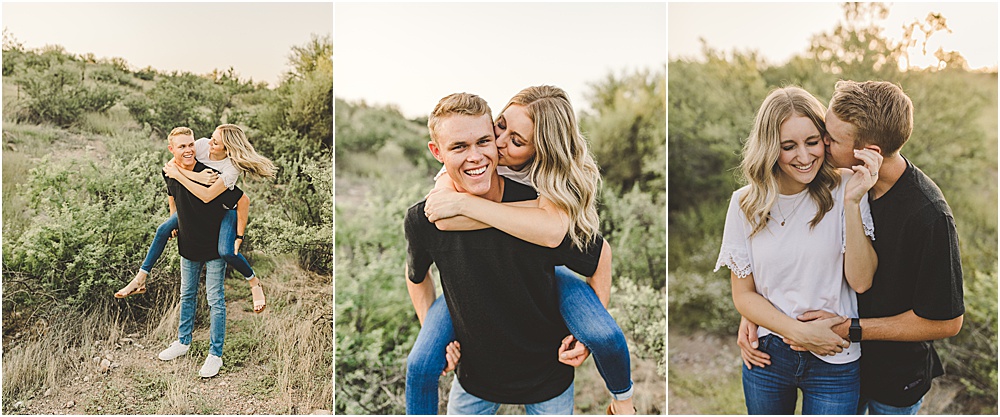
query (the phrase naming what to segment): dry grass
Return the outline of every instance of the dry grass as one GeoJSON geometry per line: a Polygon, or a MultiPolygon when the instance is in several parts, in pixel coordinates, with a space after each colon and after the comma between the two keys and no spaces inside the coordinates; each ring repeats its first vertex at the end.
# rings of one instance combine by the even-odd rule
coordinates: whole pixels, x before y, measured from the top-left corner
{"type": "Polygon", "coordinates": [[[202,289],[191,352],[169,363],[154,358],[159,351],[177,337],[177,290],[175,281],[156,280],[155,270],[149,293],[139,297],[156,297],[162,300],[143,315],[152,319],[137,322],[113,313],[70,316],[40,324],[22,323],[22,334],[17,337],[6,337],[3,361],[3,413],[187,414],[196,413],[244,414],[249,412],[272,414],[307,414],[319,409],[332,410],[332,302],[330,278],[303,271],[289,258],[256,260],[268,297],[268,309],[260,315],[252,313],[248,285],[240,278],[227,278],[227,334],[223,369],[217,377],[203,380],[196,375],[206,355],[209,323],[202,289]],[[101,374],[92,357],[110,355],[119,366],[101,374]],[[65,408],[70,400],[76,405],[65,408]],[[133,344],[123,338],[135,339],[133,344]]]}

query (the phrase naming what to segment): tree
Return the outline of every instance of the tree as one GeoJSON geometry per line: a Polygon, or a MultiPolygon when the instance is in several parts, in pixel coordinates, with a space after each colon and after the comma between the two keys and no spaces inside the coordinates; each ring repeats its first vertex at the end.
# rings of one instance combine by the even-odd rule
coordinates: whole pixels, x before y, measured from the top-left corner
{"type": "Polygon", "coordinates": [[[665,163],[666,109],[666,95],[664,71],[660,69],[655,71],[642,70],[617,76],[610,74],[602,81],[588,84],[591,89],[587,97],[591,104],[592,112],[582,114],[580,118],[581,129],[592,145],[592,150],[606,182],[619,190],[628,190],[638,184],[643,191],[652,192],[663,189],[664,184],[663,171],[665,163]]]}

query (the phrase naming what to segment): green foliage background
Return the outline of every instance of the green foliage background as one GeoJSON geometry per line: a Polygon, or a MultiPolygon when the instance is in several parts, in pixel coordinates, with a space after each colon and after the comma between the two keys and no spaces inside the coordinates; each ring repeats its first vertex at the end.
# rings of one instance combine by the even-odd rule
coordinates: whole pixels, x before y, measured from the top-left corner
{"type": "MultiPolygon", "coordinates": [[[[826,104],[838,79],[891,81],[900,85],[914,101],[914,132],[901,153],[938,183],[954,212],[959,233],[964,273],[966,313],[963,331],[956,337],[936,343],[946,364],[946,371],[967,387],[961,398],[973,398],[969,412],[996,413],[997,396],[997,74],[965,71],[960,55],[942,55],[941,69],[900,71],[894,64],[902,55],[900,46],[913,39],[894,44],[873,22],[889,10],[881,4],[845,4],[845,20],[832,31],[815,34],[809,51],[782,64],[767,64],[755,51],[726,53],[703,45],[703,60],[676,60],[669,62],[669,118],[668,129],[669,163],[669,310],[672,329],[701,329],[734,336],[739,317],[732,304],[727,269],[712,273],[720,245],[727,207],[732,191],[742,186],[737,180],[740,149],[752,125],[754,113],[771,88],[797,84],[813,94],[826,104]]],[[[924,24],[940,26],[945,21],[931,14],[924,24]]]]}
{"type": "MultiPolygon", "coordinates": [[[[406,253],[401,223],[406,208],[420,200],[433,186],[432,177],[441,166],[429,154],[426,118],[407,120],[394,108],[336,100],[336,264],[336,414],[404,414],[405,359],[420,329],[405,287],[403,268],[406,253]]],[[[665,329],[666,221],[664,188],[665,83],[663,68],[616,74],[591,83],[588,97],[592,110],[579,114],[581,127],[590,143],[605,180],[599,207],[602,233],[612,245],[614,256],[614,286],[609,310],[624,330],[633,354],[656,361],[660,377],[665,377],[665,329]]],[[[496,109],[503,103],[491,103],[496,109]]]]}
{"type": "MultiPolygon", "coordinates": [[[[157,226],[168,214],[160,168],[171,157],[165,148],[165,135],[173,126],[190,126],[198,137],[208,136],[219,123],[241,124],[257,150],[274,161],[280,170],[275,181],[241,182],[253,204],[244,252],[295,256],[303,268],[326,275],[332,272],[332,40],[316,36],[290,53],[290,71],[275,88],[242,80],[233,68],[208,74],[164,73],[149,68],[133,71],[122,58],[96,58],[91,54],[73,55],[57,45],[29,51],[5,31],[3,43],[3,129],[4,147],[3,286],[4,336],[20,329],[18,318],[45,318],[81,312],[140,318],[156,298],[135,296],[126,303],[114,302],[109,295],[133,278],[157,226]]],[[[179,280],[178,257],[175,246],[169,244],[153,275],[168,282],[179,280]]]]}

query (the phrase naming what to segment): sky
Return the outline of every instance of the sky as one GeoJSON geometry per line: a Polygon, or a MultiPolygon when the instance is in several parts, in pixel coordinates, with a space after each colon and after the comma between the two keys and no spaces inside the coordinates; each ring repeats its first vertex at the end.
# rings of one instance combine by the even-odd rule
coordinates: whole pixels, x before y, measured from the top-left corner
{"type": "MultiPolygon", "coordinates": [[[[783,63],[794,55],[808,50],[811,35],[833,30],[844,14],[840,3],[714,3],[710,4],[684,3],[671,3],[668,8],[669,32],[669,58],[701,58],[701,45],[698,39],[703,37],[711,48],[728,52],[737,49],[743,51],[756,50],[771,63],[783,63]]],[[[940,45],[945,51],[958,50],[968,61],[971,68],[997,67],[998,35],[998,3],[890,3],[890,13],[886,20],[879,22],[887,37],[897,40],[902,37],[902,25],[918,20],[923,21],[929,12],[938,12],[944,16],[952,33],[937,33],[931,37],[927,47],[928,55],[921,58],[919,47],[909,53],[915,65],[924,66],[937,64],[933,54],[940,45]]]]}
{"type": "Polygon", "coordinates": [[[564,88],[577,112],[586,109],[587,84],[605,79],[608,75],[645,69],[654,71],[666,65],[666,5],[662,3],[477,3],[419,3],[381,4],[337,3],[334,42],[334,80],[336,97],[351,101],[364,100],[369,104],[394,104],[407,117],[427,116],[440,98],[455,92],[476,93],[485,99],[498,112],[513,95],[525,87],[548,84],[564,88]]]}
{"type": "Polygon", "coordinates": [[[225,70],[232,66],[241,78],[267,82],[273,86],[278,83],[282,74],[291,68],[287,65],[291,48],[308,42],[312,33],[321,36],[332,35],[333,6],[330,2],[320,3],[15,3],[3,1],[3,27],[28,49],[49,45],[61,45],[70,53],[79,54],[92,53],[99,58],[122,57],[135,69],[151,66],[160,71],[186,71],[198,74],[211,73],[213,69],[225,70]]]}

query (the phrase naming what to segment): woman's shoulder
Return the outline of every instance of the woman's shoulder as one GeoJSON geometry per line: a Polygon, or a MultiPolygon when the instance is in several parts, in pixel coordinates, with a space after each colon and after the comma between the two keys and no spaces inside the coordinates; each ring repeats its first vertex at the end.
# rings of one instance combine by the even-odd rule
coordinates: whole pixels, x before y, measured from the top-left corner
{"type": "Polygon", "coordinates": [[[737,200],[747,193],[749,192],[751,186],[750,185],[746,185],[732,192],[732,200],[737,200]]]}

